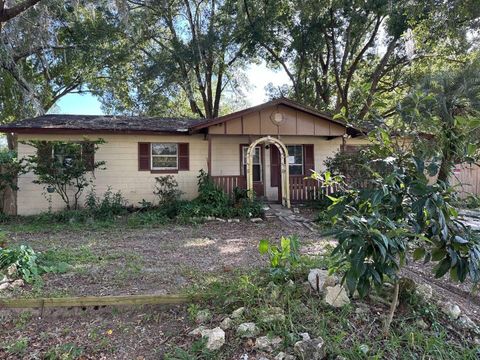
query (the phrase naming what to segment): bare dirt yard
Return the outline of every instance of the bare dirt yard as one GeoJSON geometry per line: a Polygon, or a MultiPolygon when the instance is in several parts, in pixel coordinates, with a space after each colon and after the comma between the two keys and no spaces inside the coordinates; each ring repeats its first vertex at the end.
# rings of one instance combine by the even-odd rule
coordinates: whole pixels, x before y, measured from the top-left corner
{"type": "MultiPolygon", "coordinates": [[[[302,252],[306,254],[319,254],[331,240],[322,237],[306,228],[289,227],[277,219],[270,219],[259,223],[244,221],[237,223],[209,222],[197,225],[167,225],[152,229],[109,228],[105,230],[25,232],[21,231],[9,233],[13,243],[26,243],[53,260],[65,262],[69,267],[67,272],[45,274],[41,285],[27,286],[0,295],[12,297],[50,297],[96,295],[155,294],[170,294],[190,290],[200,279],[204,282],[224,277],[234,277],[243,272],[266,266],[266,259],[260,256],[257,248],[260,239],[278,240],[281,236],[298,235],[301,240],[302,252]]],[[[188,306],[141,306],[135,307],[100,308],[49,310],[40,319],[38,310],[14,311],[0,309],[0,358],[18,359],[160,359],[176,344],[183,344],[187,335],[195,326],[189,318],[191,310],[188,306]]],[[[478,321],[480,312],[477,295],[470,295],[468,287],[457,287],[450,289],[445,285],[437,294],[444,299],[457,299],[467,314],[478,321]]],[[[414,276],[416,281],[431,283],[431,277],[425,269],[416,267],[404,274],[414,276]]],[[[254,352],[248,359],[257,359],[254,352]]]]}

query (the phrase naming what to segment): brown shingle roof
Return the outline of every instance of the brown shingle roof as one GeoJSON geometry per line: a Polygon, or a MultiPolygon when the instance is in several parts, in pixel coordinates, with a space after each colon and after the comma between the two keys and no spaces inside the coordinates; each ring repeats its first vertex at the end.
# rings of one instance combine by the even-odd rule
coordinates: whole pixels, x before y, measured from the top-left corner
{"type": "Polygon", "coordinates": [[[41,130],[44,132],[50,131],[73,130],[85,130],[93,132],[148,132],[171,133],[188,133],[190,127],[206,120],[202,119],[176,118],[151,117],[129,116],[82,115],[72,115],[50,114],[18,121],[0,126],[0,131],[5,132],[22,132],[22,130],[41,130]]]}
{"type": "Polygon", "coordinates": [[[268,102],[213,119],[157,117],[125,116],[91,115],[46,115],[14,122],[0,126],[0,132],[11,132],[16,133],[27,132],[58,133],[70,131],[88,133],[116,132],[127,133],[178,133],[187,134],[198,132],[207,127],[228,121],[235,118],[270,106],[281,105],[309,113],[323,119],[346,127],[348,133],[355,134],[359,134],[360,130],[348,125],[345,122],[334,119],[326,113],[320,112],[312,108],[286,98],[279,98],[268,102]]]}

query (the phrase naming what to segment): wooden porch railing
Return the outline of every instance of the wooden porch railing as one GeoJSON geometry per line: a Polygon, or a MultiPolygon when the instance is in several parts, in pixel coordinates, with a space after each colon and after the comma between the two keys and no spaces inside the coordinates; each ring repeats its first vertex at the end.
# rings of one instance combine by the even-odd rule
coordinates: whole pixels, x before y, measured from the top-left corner
{"type": "Polygon", "coordinates": [[[231,195],[236,187],[243,189],[246,189],[246,177],[244,176],[231,176],[225,175],[227,176],[212,176],[212,178],[213,182],[227,194],[231,195]]]}
{"type": "MultiPolygon", "coordinates": [[[[291,202],[301,202],[317,200],[323,195],[329,195],[335,192],[337,188],[322,186],[321,182],[313,179],[307,178],[302,175],[290,176],[290,194],[291,202]]],[[[233,194],[233,190],[237,187],[242,189],[246,188],[246,176],[223,175],[225,176],[212,176],[212,179],[216,185],[226,193],[230,195],[233,194]]]]}
{"type": "Polygon", "coordinates": [[[308,201],[317,200],[323,195],[329,195],[335,192],[336,188],[332,186],[327,187],[322,185],[320,181],[308,178],[303,175],[295,175],[290,177],[290,194],[291,202],[301,202],[308,201]]]}

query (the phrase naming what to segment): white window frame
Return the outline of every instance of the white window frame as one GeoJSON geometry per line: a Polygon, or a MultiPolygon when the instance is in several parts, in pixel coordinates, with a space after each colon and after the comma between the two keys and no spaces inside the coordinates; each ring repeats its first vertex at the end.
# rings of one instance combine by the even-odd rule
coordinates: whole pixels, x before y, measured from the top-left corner
{"type": "MultiPolygon", "coordinates": [[[[260,180],[254,181],[257,182],[263,182],[263,175],[262,154],[262,150],[261,146],[255,146],[255,152],[258,148],[259,156],[259,163],[254,163],[251,165],[259,165],[260,169],[260,180]]],[[[242,145],[242,168],[241,166],[243,176],[246,176],[246,170],[244,170],[247,164],[246,161],[246,153],[249,147],[249,145],[242,145]]]]}
{"type": "MultiPolygon", "coordinates": [[[[302,157],[302,161],[300,165],[300,163],[296,163],[290,164],[292,163],[288,162],[289,168],[289,170],[291,165],[292,165],[297,167],[301,165],[301,167],[302,171],[300,175],[305,175],[304,174],[305,164],[305,156],[304,151],[305,153],[304,145],[300,144],[287,144],[289,145],[285,145],[287,148],[288,151],[288,147],[291,147],[293,146],[302,148],[302,153],[301,151],[302,157]]],[[[294,174],[298,176],[300,174],[294,174]]],[[[291,172],[289,173],[292,175],[293,175],[291,172]]],[[[289,155],[290,157],[290,152],[289,155]]]]}
{"type": "Polygon", "coordinates": [[[158,142],[154,143],[151,143],[150,148],[150,156],[151,170],[178,170],[178,143],[158,142]],[[154,145],[175,145],[176,149],[176,155],[154,155],[153,153],[153,149],[154,145]],[[166,157],[175,158],[176,160],[176,166],[174,167],[154,167],[154,163],[153,161],[154,157],[166,157]]]}

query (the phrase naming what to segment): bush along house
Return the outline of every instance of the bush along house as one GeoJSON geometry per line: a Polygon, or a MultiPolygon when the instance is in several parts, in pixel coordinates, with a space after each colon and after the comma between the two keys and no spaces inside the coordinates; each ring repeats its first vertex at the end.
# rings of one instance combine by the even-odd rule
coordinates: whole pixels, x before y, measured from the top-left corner
{"type": "MultiPolygon", "coordinates": [[[[103,139],[94,155],[88,152],[91,161],[105,162],[105,169],[91,172],[96,191],[99,196],[110,188],[114,191],[120,191],[130,204],[136,205],[143,200],[154,202],[154,193],[155,177],[173,174],[185,199],[193,199],[197,194],[197,177],[201,169],[207,172],[218,186],[228,193],[232,193],[235,187],[253,189],[257,197],[289,206],[291,202],[301,202],[314,199],[325,191],[317,181],[308,178],[312,170],[322,171],[325,159],[335,154],[347,141],[352,144],[365,142],[359,131],[331,118],[327,115],[288,99],[282,98],[213,119],[196,119],[122,116],[46,115],[0,126],[0,131],[16,134],[19,158],[34,156],[37,149],[27,143],[34,141],[53,142],[57,141],[86,143],[103,139]]],[[[36,214],[49,210],[62,210],[65,204],[56,196],[51,197],[50,202],[45,201],[45,186],[34,182],[36,175],[30,172],[19,176],[16,212],[20,215],[36,214]]],[[[54,147],[49,147],[45,161],[61,156],[69,156],[54,147]]]]}

